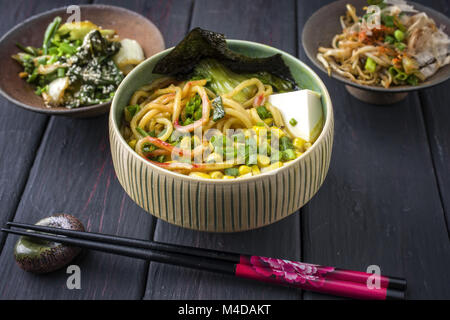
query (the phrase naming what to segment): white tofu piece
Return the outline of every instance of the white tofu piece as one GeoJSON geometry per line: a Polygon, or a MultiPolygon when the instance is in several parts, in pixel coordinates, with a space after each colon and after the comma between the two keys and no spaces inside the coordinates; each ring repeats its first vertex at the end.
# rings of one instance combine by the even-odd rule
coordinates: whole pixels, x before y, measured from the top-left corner
{"type": "Polygon", "coordinates": [[[274,107],[278,108],[284,119],[287,128],[294,136],[299,137],[308,142],[314,142],[320,134],[323,126],[324,118],[320,94],[310,90],[301,90],[291,92],[269,95],[269,101],[274,107]],[[295,119],[297,123],[294,127],[290,123],[291,119],[295,119]]]}
{"type": "Polygon", "coordinates": [[[141,47],[137,41],[130,39],[124,39],[120,41],[121,47],[119,51],[113,58],[114,61],[119,68],[124,74],[128,74],[134,67],[140,63],[145,59],[142,47],[141,47]]]}

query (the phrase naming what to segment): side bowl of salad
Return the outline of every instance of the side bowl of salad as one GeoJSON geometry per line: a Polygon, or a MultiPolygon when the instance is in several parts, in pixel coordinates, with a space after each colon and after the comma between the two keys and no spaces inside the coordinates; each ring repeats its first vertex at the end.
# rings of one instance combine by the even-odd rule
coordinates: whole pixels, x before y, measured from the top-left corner
{"type": "Polygon", "coordinates": [[[154,24],[143,16],[123,8],[105,5],[80,5],[80,22],[75,23],[67,21],[70,17],[66,7],[55,9],[29,18],[6,33],[0,40],[0,94],[18,106],[35,112],[73,117],[92,117],[108,112],[116,89],[128,72],[140,62],[164,49],[164,41],[162,35],[154,24]]]}
{"type": "Polygon", "coordinates": [[[302,44],[309,59],[320,69],[332,77],[344,83],[348,91],[357,98],[366,102],[376,104],[390,104],[402,100],[409,92],[424,89],[442,83],[450,78],[450,19],[443,14],[423,5],[411,1],[397,0],[340,0],[323,7],[314,13],[305,24],[302,35],[302,44]]]}

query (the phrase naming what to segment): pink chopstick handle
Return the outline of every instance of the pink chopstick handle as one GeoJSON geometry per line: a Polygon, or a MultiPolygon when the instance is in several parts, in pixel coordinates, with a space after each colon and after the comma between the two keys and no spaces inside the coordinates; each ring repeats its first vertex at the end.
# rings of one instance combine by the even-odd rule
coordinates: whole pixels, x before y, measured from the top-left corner
{"type": "Polygon", "coordinates": [[[380,275],[378,276],[374,274],[356,271],[347,270],[334,268],[300,262],[256,256],[249,256],[241,255],[240,259],[240,263],[258,267],[258,266],[295,273],[300,273],[301,276],[307,274],[310,276],[316,276],[320,277],[324,276],[328,279],[347,281],[367,284],[368,280],[376,277],[381,287],[388,287],[391,278],[380,275]]]}
{"type": "Polygon", "coordinates": [[[255,256],[240,256],[240,263],[236,265],[236,276],[262,281],[297,287],[308,290],[359,299],[375,299],[384,300],[392,294],[397,298],[404,294],[395,290],[387,289],[389,282],[389,278],[378,275],[380,287],[367,286],[369,277],[376,277],[376,275],[362,272],[336,269],[333,267],[326,267],[310,264],[279,259],[255,256]]]}
{"type": "Polygon", "coordinates": [[[370,289],[369,287],[360,283],[352,282],[348,281],[332,280],[308,278],[301,278],[296,274],[285,272],[283,274],[278,270],[260,268],[257,272],[252,266],[244,264],[237,264],[235,275],[239,277],[270,283],[293,287],[316,292],[357,299],[363,299],[386,300],[387,296],[387,288],[383,287],[370,289]]]}

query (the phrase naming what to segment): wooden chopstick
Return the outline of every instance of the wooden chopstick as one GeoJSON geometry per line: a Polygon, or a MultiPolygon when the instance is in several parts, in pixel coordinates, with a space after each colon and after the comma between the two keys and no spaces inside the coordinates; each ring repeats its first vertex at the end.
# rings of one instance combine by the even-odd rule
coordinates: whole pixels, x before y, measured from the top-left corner
{"type": "Polygon", "coordinates": [[[97,241],[101,241],[107,243],[116,244],[133,247],[170,252],[173,253],[178,253],[228,261],[235,263],[239,262],[240,255],[234,253],[217,251],[213,250],[177,245],[166,244],[153,241],[118,236],[98,233],[73,230],[58,228],[35,225],[13,222],[8,222],[7,225],[9,226],[43,232],[83,239],[97,241]]]}
{"type": "MultiPolygon", "coordinates": [[[[143,240],[112,235],[64,229],[13,222],[8,222],[7,225],[10,226],[49,233],[83,239],[138,248],[142,248],[172,253],[175,253],[231,262],[237,264],[247,264],[251,265],[252,256],[201,248],[197,248],[179,245],[166,244],[153,241],[143,240]]],[[[349,281],[366,284],[369,277],[374,275],[366,273],[334,268],[336,270],[329,275],[329,279],[349,281]]],[[[406,290],[406,281],[400,278],[384,276],[380,276],[380,286],[388,288],[402,291],[406,290]]],[[[283,266],[274,265],[273,268],[278,269],[283,266]]],[[[323,268],[321,265],[315,267],[323,268]]],[[[303,264],[302,262],[293,262],[303,264]]],[[[257,258],[265,258],[263,257],[254,257],[257,258]]]]}
{"type": "MultiPolygon", "coordinates": [[[[5,229],[1,231],[18,235],[33,237],[80,247],[149,260],[203,270],[223,273],[256,280],[291,286],[313,291],[361,299],[404,299],[404,291],[385,287],[370,289],[364,283],[345,280],[348,275],[356,272],[343,270],[344,274],[337,277],[332,275],[341,273],[333,268],[316,266],[329,269],[326,277],[317,275],[312,278],[310,273],[307,281],[294,282],[290,280],[296,277],[301,278],[301,274],[295,272],[277,270],[267,265],[254,265],[251,260],[244,261],[248,256],[226,253],[222,253],[229,258],[235,256],[241,257],[238,263],[209,257],[191,255],[180,252],[180,247],[167,245],[130,238],[122,238],[110,235],[106,235],[62,229],[16,223],[8,223],[12,226],[33,229],[49,233],[58,233],[63,235],[44,234],[35,232],[5,229]],[[144,246],[162,247],[168,246],[173,250],[178,250],[178,252],[167,252],[154,249],[142,248],[144,246]],[[271,273],[278,276],[266,276],[271,273]],[[142,247],[135,247],[136,243],[142,247]],[[86,235],[91,238],[86,240],[86,235]],[[104,241],[106,239],[111,242],[104,241]]],[[[201,249],[202,253],[223,254],[212,250],[201,249]]],[[[191,253],[197,252],[196,248],[184,247],[191,249],[191,253]]],[[[263,258],[261,257],[249,257],[253,258],[263,258]]]]}
{"type": "Polygon", "coordinates": [[[80,239],[41,233],[8,229],[2,228],[1,231],[4,232],[28,237],[32,237],[54,242],[61,243],[73,246],[100,251],[110,253],[147,260],[150,260],[163,263],[174,264],[186,267],[194,268],[211,271],[220,271],[229,274],[234,274],[233,265],[231,262],[227,263],[219,260],[214,260],[206,258],[194,257],[173,253],[166,253],[162,251],[144,249],[96,241],[80,239]]]}

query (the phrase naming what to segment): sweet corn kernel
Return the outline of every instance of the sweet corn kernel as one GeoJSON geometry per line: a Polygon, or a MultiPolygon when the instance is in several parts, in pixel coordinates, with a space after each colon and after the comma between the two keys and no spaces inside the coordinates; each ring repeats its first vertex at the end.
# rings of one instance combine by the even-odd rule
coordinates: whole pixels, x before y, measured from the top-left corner
{"type": "Polygon", "coordinates": [[[241,165],[239,168],[239,175],[241,176],[247,174],[252,172],[250,171],[252,171],[250,167],[245,165],[241,165]]]}
{"type": "Polygon", "coordinates": [[[303,153],[299,151],[295,151],[296,156],[299,157],[303,154],[303,153]]]}
{"type": "Polygon", "coordinates": [[[268,156],[262,155],[257,155],[257,162],[260,167],[267,167],[270,163],[270,158],[268,156]]]}
{"type": "Polygon", "coordinates": [[[217,153],[212,153],[206,158],[206,162],[209,163],[220,163],[224,161],[223,156],[217,153]]]}
{"type": "Polygon", "coordinates": [[[191,149],[191,138],[189,137],[183,137],[180,143],[179,147],[183,149],[191,149]]]}
{"type": "Polygon", "coordinates": [[[255,132],[257,136],[267,136],[267,132],[268,132],[266,127],[264,126],[253,126],[253,128],[252,128],[255,132]]]}
{"type": "Polygon", "coordinates": [[[265,124],[269,125],[270,126],[273,122],[273,118],[268,118],[263,120],[265,124]]]}
{"type": "Polygon", "coordinates": [[[252,175],[252,174],[250,171],[249,173],[242,175],[241,175],[237,178],[245,178],[253,176],[252,175]]]}
{"type": "Polygon", "coordinates": [[[252,174],[255,175],[259,174],[261,173],[259,167],[257,165],[253,165],[251,168],[252,170],[252,174]]]}
{"type": "Polygon", "coordinates": [[[137,141],[138,140],[134,139],[128,142],[128,143],[131,148],[135,149],[135,148],[137,141]]]}
{"type": "Polygon", "coordinates": [[[274,170],[281,167],[282,165],[283,167],[283,163],[279,161],[277,162],[276,162],[266,167],[261,169],[262,173],[274,170]]]}
{"type": "Polygon", "coordinates": [[[313,145],[309,142],[306,142],[304,145],[305,150],[307,150],[313,145]]]}
{"type": "Polygon", "coordinates": [[[202,172],[191,172],[189,175],[189,176],[201,178],[208,179],[212,178],[211,177],[210,175],[202,172]]]}
{"type": "Polygon", "coordinates": [[[295,139],[294,137],[293,143],[294,147],[299,150],[302,151],[304,150],[304,146],[306,142],[306,141],[300,138],[296,137],[295,139]]]}
{"type": "Polygon", "coordinates": [[[192,145],[195,149],[195,147],[201,145],[201,141],[199,137],[196,135],[195,135],[191,138],[193,139],[192,141],[192,145]]]}
{"type": "Polygon", "coordinates": [[[215,171],[210,173],[210,177],[213,179],[222,179],[224,176],[222,172],[218,171],[215,171]]]}
{"type": "Polygon", "coordinates": [[[224,175],[222,179],[235,179],[235,177],[226,175],[224,175]]]}
{"type": "Polygon", "coordinates": [[[282,130],[274,126],[273,126],[269,129],[271,130],[271,134],[275,134],[276,135],[280,138],[284,136],[285,134],[282,130]]]}

